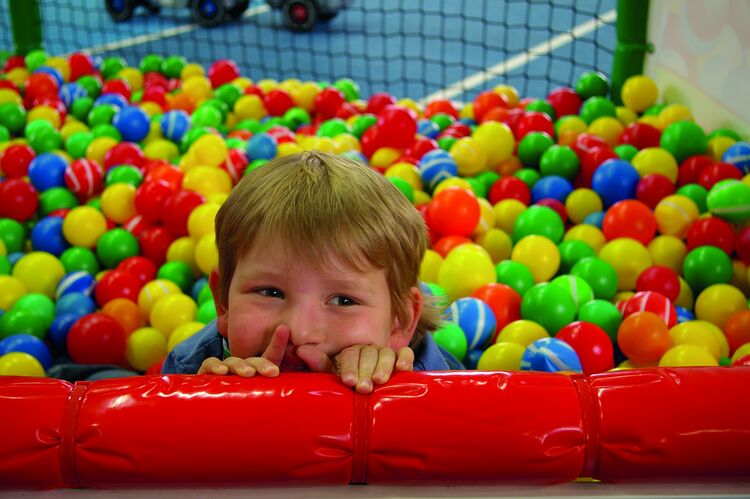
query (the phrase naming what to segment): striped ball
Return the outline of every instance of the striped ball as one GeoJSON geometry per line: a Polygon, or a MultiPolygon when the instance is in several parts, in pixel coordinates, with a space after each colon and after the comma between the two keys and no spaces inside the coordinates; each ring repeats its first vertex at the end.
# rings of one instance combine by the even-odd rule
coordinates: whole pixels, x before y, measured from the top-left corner
{"type": "Polygon", "coordinates": [[[447,311],[448,320],[458,325],[464,332],[466,336],[469,350],[482,348],[487,344],[494,333],[496,326],[496,320],[491,308],[483,301],[477,298],[469,297],[465,297],[457,300],[451,304],[447,311]]]}
{"type": "Polygon", "coordinates": [[[710,190],[706,200],[708,209],[713,215],[723,219],[731,223],[741,223],[750,219],[750,186],[739,180],[733,179],[726,179],[716,183],[710,190]]]}
{"type": "Polygon", "coordinates": [[[101,191],[103,186],[103,172],[102,168],[96,161],[85,159],[77,159],[68,165],[65,171],[64,178],[66,187],[77,196],[80,200],[86,200],[101,191]]]}
{"type": "Polygon", "coordinates": [[[429,138],[435,138],[441,131],[438,125],[432,121],[427,119],[423,119],[418,121],[417,128],[417,134],[429,138]]]}
{"type": "Polygon", "coordinates": [[[423,181],[427,186],[430,192],[442,181],[448,178],[458,176],[458,167],[456,161],[448,152],[441,149],[435,149],[426,153],[420,160],[418,165],[419,171],[423,181]]]}
{"type": "Polygon", "coordinates": [[[582,373],[582,367],[577,354],[571,346],[559,339],[550,337],[551,338],[543,338],[535,341],[526,348],[521,360],[521,369],[528,371],[557,372],[564,371],[582,373]]]}
{"type": "Polygon", "coordinates": [[[95,278],[87,272],[83,271],[76,271],[67,274],[58,282],[55,293],[56,300],[59,300],[64,295],[75,292],[82,293],[88,296],[90,296],[94,289],[96,282],[95,278]]]}
{"type": "Polygon", "coordinates": [[[60,89],[59,94],[61,99],[67,108],[70,109],[74,102],[78,99],[82,97],[86,97],[88,94],[85,88],[77,83],[72,82],[64,84],[60,89]]]}
{"type": "Polygon", "coordinates": [[[740,170],[744,174],[750,173],[750,143],[746,142],[736,142],[726,149],[722,157],[723,162],[731,164],[740,170]]]}
{"type": "Polygon", "coordinates": [[[160,123],[162,134],[164,137],[173,142],[177,142],[181,141],[183,137],[190,127],[191,122],[189,116],[186,112],[178,110],[166,112],[162,117],[160,123]]]}

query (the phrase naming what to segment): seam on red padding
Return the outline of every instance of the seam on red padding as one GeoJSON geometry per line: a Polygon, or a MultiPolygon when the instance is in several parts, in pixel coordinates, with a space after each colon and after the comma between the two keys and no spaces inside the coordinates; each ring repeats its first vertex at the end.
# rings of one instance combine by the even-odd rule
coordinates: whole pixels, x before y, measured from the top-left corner
{"type": "Polygon", "coordinates": [[[77,382],[70,393],[66,405],[61,426],[60,465],[63,482],[66,487],[81,487],[75,464],[75,435],[80,411],[84,396],[88,386],[89,382],[77,382]]]}
{"type": "Polygon", "coordinates": [[[354,392],[354,400],[352,428],[352,434],[353,456],[351,482],[353,484],[367,484],[367,478],[368,440],[370,425],[370,413],[369,396],[354,392]]]}
{"type": "Polygon", "coordinates": [[[574,384],[578,392],[583,423],[583,428],[586,439],[586,445],[584,461],[584,465],[579,475],[581,477],[594,477],[597,471],[600,440],[599,427],[600,407],[587,378],[582,376],[573,378],[574,384]]]}

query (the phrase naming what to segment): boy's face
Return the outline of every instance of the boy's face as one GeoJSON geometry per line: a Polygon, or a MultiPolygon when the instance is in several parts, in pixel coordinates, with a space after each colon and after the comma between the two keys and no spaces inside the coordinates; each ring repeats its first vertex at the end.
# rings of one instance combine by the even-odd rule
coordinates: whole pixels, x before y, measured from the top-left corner
{"type": "Polygon", "coordinates": [[[276,326],[285,325],[290,329],[289,340],[280,370],[306,370],[308,366],[296,354],[297,348],[304,345],[315,347],[330,357],[349,346],[362,344],[385,346],[395,351],[408,345],[414,333],[422,307],[421,293],[418,288],[412,288],[409,302],[410,324],[401,325],[394,315],[384,269],[361,272],[350,268],[332,254],[328,265],[314,265],[286,250],[280,237],[264,241],[256,241],[251,251],[239,258],[230,284],[226,306],[220,305],[217,270],[212,273],[210,282],[217,304],[217,323],[220,334],[227,338],[233,356],[244,358],[260,357],[268,346],[276,326]]]}

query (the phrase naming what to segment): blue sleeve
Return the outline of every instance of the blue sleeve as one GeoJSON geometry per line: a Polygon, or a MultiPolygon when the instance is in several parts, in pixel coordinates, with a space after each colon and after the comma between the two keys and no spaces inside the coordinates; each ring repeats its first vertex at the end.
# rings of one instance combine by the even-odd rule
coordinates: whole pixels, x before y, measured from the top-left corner
{"type": "Polygon", "coordinates": [[[196,374],[202,363],[205,359],[212,357],[223,358],[223,345],[222,338],[219,334],[214,320],[199,331],[175,347],[166,358],[162,367],[161,374],[196,374]]]}
{"type": "Polygon", "coordinates": [[[461,362],[452,355],[438,346],[431,334],[427,333],[424,337],[423,341],[415,350],[415,354],[414,371],[434,371],[457,370],[464,370],[466,369],[461,362]]]}

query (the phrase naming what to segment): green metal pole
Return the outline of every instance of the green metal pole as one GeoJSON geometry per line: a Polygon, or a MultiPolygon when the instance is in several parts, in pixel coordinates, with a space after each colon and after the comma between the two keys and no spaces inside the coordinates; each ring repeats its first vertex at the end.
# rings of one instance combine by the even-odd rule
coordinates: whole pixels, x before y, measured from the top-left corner
{"type": "Polygon", "coordinates": [[[642,74],[646,52],[653,52],[653,46],[647,42],[649,0],[618,0],[617,11],[617,38],[614,55],[611,78],[611,85],[612,97],[617,105],[621,105],[620,91],[625,81],[632,75],[642,74]]]}
{"type": "Polygon", "coordinates": [[[31,51],[42,47],[41,15],[40,10],[39,0],[8,0],[10,8],[11,21],[16,54],[25,55],[31,51]]]}

